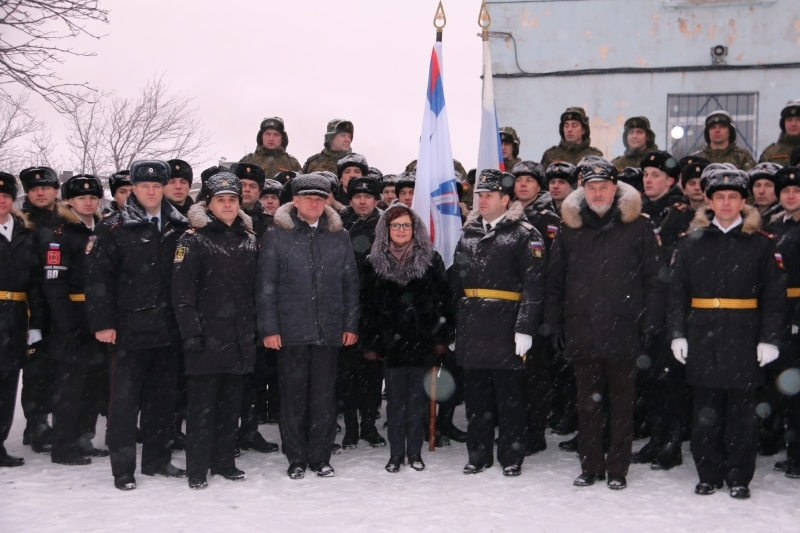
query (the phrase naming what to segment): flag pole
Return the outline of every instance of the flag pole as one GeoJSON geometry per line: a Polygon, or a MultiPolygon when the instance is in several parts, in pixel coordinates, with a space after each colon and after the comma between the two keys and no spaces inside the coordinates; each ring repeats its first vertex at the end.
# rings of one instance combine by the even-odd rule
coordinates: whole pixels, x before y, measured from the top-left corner
{"type": "MultiPolygon", "coordinates": [[[[437,379],[437,366],[433,365],[431,369],[430,403],[429,408],[429,452],[435,452],[436,418],[436,399],[437,395],[436,391],[437,379]]],[[[442,1],[440,0],[433,22],[436,32],[436,42],[441,43],[443,35],[443,30],[446,24],[446,16],[443,7],[442,1]]]]}

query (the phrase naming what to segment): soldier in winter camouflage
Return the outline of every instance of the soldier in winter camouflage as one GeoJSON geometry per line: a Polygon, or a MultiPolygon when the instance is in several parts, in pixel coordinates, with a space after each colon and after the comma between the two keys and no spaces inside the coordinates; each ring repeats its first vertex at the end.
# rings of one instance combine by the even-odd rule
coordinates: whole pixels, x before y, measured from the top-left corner
{"type": "Polygon", "coordinates": [[[590,125],[584,109],[579,107],[570,107],[561,115],[559,129],[561,140],[559,144],[545,151],[542,158],[542,165],[546,170],[553,162],[567,162],[575,165],[584,157],[588,155],[603,156],[602,152],[590,146],[590,125]]]}
{"type": "Polygon", "coordinates": [[[320,171],[337,172],[337,162],[352,151],[350,147],[354,134],[354,127],[352,122],[341,119],[335,119],[328,122],[324,143],[324,148],[320,153],[309,157],[303,166],[303,173],[307,174],[320,171]]]}
{"type": "MultiPolygon", "coordinates": [[[[455,159],[453,159],[454,166],[454,170],[462,176],[467,176],[467,172],[459,161],[455,159]]],[[[415,173],[417,166],[417,160],[415,159],[406,166],[405,172],[409,173],[415,173]]]]}
{"type": "Polygon", "coordinates": [[[706,117],[704,135],[707,144],[703,149],[692,154],[706,159],[712,163],[730,163],[740,170],[748,171],[756,165],[754,158],[746,149],[741,148],[736,145],[736,130],[731,116],[727,111],[719,110],[711,113],[706,117]]]}
{"type": "Polygon", "coordinates": [[[499,129],[499,134],[501,142],[501,148],[505,167],[505,171],[510,173],[515,165],[521,161],[519,154],[520,140],[514,128],[506,126],[499,129]]]}
{"type": "Polygon", "coordinates": [[[611,161],[620,172],[629,167],[638,168],[645,154],[649,152],[658,150],[655,140],[655,133],[651,130],[649,119],[643,116],[629,118],[624,124],[623,143],[626,149],[623,155],[616,158],[611,161]]]}
{"type": "Polygon", "coordinates": [[[790,158],[792,151],[800,147],[800,99],[795,99],[787,103],[781,112],[780,125],[781,133],[777,142],[770,145],[765,149],[760,158],[759,162],[771,162],[786,166],[790,166],[790,158]]]}
{"type": "Polygon", "coordinates": [[[277,117],[263,119],[257,137],[257,146],[256,151],[243,157],[240,162],[255,164],[263,169],[265,176],[274,176],[277,172],[290,171],[300,171],[301,167],[298,160],[286,152],[288,144],[288,137],[283,120],[277,117]]]}

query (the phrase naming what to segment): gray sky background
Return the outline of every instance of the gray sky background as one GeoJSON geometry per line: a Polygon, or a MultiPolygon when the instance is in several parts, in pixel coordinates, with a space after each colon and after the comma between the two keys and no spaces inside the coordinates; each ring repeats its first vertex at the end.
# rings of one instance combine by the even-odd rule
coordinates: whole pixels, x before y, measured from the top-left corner
{"type": "MultiPolygon", "coordinates": [[[[255,149],[255,137],[262,118],[277,115],[285,120],[290,141],[288,151],[302,162],[321,150],[326,123],[332,118],[347,118],[355,123],[353,148],[385,173],[396,173],[417,156],[430,54],[436,36],[432,23],[438,0],[299,0],[284,1],[132,0],[102,0],[102,5],[110,11],[110,23],[96,30],[105,35],[101,40],[81,39],[73,42],[76,49],[97,54],[90,58],[70,57],[57,71],[65,81],[87,82],[100,90],[133,97],[151,76],[162,73],[171,90],[192,97],[204,126],[212,135],[212,145],[204,161],[190,161],[197,173],[221,156],[234,161],[255,149]]],[[[446,0],[444,6],[448,22],[444,34],[444,86],[454,155],[468,170],[476,164],[480,117],[481,49],[477,23],[479,0],[446,0]]],[[[40,118],[47,120],[59,150],[65,150],[63,120],[36,97],[30,100],[40,118]]]]}

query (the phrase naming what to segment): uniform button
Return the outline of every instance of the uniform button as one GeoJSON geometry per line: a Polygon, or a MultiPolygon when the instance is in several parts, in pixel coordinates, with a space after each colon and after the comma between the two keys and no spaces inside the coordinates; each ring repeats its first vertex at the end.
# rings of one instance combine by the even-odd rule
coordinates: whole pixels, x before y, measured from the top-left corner
{"type": "Polygon", "coordinates": [[[712,301],[712,306],[715,308],[719,308],[721,304],[719,298],[714,298],[712,301]]]}

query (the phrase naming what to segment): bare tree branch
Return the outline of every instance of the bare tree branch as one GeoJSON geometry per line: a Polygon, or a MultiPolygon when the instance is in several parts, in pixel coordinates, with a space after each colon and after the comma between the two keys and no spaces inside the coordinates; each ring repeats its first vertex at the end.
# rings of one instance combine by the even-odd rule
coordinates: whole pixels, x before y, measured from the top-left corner
{"type": "Polygon", "coordinates": [[[24,93],[20,96],[7,100],[0,99],[0,168],[13,170],[25,161],[28,151],[22,143],[43,129],[43,124],[35,118],[27,106],[28,100],[28,94],[24,93]]]}
{"type": "Polygon", "coordinates": [[[63,111],[72,99],[79,97],[78,90],[85,90],[80,95],[85,98],[90,87],[85,84],[64,83],[55,73],[52,67],[63,62],[66,55],[85,56],[94,54],[75,51],[71,48],[59,45],[59,42],[82,35],[100,39],[88,29],[87,25],[95,22],[108,23],[108,11],[99,7],[99,0],[0,0],[0,98],[8,101],[13,98],[5,85],[18,85],[41,96],[58,110],[63,111]]]}
{"type": "Polygon", "coordinates": [[[67,107],[62,114],[66,119],[68,131],[66,142],[73,159],[71,168],[81,173],[89,173],[96,176],[101,176],[108,171],[107,159],[103,153],[102,143],[103,131],[105,127],[104,107],[99,98],[93,100],[80,97],[67,102],[67,107]]]}

